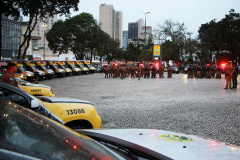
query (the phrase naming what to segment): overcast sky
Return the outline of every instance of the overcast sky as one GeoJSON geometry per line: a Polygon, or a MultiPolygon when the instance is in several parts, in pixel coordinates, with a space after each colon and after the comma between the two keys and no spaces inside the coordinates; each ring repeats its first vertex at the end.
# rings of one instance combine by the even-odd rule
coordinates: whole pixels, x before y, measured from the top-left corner
{"type": "Polygon", "coordinates": [[[99,22],[99,8],[100,4],[113,5],[115,10],[123,12],[123,30],[128,30],[128,22],[135,22],[139,19],[145,19],[145,15],[141,11],[148,11],[151,13],[147,14],[147,26],[152,26],[153,29],[155,29],[158,23],[163,23],[166,19],[171,19],[176,22],[184,23],[187,28],[187,31],[193,33],[193,38],[197,36],[199,27],[203,24],[209,22],[214,19],[221,20],[227,14],[228,14],[230,9],[234,9],[236,13],[240,13],[240,0],[80,0],[78,12],[72,12],[72,16],[85,12],[92,14],[95,19],[99,22]]]}

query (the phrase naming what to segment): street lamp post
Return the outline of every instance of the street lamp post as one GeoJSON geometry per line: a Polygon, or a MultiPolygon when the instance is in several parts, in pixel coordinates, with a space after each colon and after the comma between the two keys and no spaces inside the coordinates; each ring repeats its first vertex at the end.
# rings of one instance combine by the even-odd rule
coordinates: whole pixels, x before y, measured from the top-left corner
{"type": "Polygon", "coordinates": [[[47,27],[47,24],[43,23],[45,24],[42,25],[44,29],[44,37],[43,35],[44,41],[44,47],[43,45],[44,53],[44,61],[45,59],[45,30],[46,32],[45,28],[47,27]]]}
{"type": "MultiPolygon", "coordinates": [[[[145,41],[144,50],[144,54],[145,60],[146,62],[146,14],[150,13],[151,12],[142,11],[145,15],[145,39],[144,43],[145,41]]],[[[145,62],[143,63],[145,64],[145,62]]]]}

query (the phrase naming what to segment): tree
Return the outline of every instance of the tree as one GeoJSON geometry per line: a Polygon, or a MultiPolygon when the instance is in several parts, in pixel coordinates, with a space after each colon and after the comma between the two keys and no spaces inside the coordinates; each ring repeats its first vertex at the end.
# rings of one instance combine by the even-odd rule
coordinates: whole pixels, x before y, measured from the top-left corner
{"type": "Polygon", "coordinates": [[[77,59],[84,59],[84,56],[87,60],[90,57],[86,57],[86,53],[91,52],[91,56],[92,55],[92,51],[97,47],[97,43],[99,42],[99,38],[98,33],[100,34],[101,33],[100,29],[97,25],[96,22],[91,14],[87,13],[82,13],[78,15],[66,20],[66,24],[68,29],[68,31],[71,35],[71,39],[70,50],[76,55],[77,59]]]}
{"type": "Polygon", "coordinates": [[[106,50],[107,56],[106,60],[108,61],[109,64],[112,60],[113,60],[119,57],[120,57],[121,49],[119,47],[119,40],[116,40],[112,38],[110,38],[108,42],[108,47],[107,49],[109,50],[106,50]]]}
{"type": "Polygon", "coordinates": [[[183,47],[185,55],[185,58],[182,54],[182,63],[184,62],[186,57],[187,57],[186,55],[192,59],[191,61],[193,62],[193,54],[197,52],[199,49],[199,42],[195,39],[188,38],[188,40],[187,38],[183,47]]]}
{"type": "Polygon", "coordinates": [[[232,8],[227,16],[226,14],[225,17],[225,18],[218,22],[219,28],[219,33],[221,33],[219,39],[219,47],[221,50],[222,51],[230,51],[228,52],[232,53],[232,61],[237,61],[237,56],[240,56],[240,14],[235,12],[232,8]]]}
{"type": "Polygon", "coordinates": [[[178,56],[176,52],[174,51],[176,51],[175,47],[176,47],[174,43],[172,41],[168,40],[166,40],[162,45],[163,54],[162,55],[162,59],[166,61],[167,62],[169,62],[169,60],[176,60],[177,55],[178,56]]]}
{"type": "Polygon", "coordinates": [[[110,40],[110,36],[105,32],[101,30],[100,31],[99,38],[100,42],[97,44],[96,51],[98,56],[100,56],[100,60],[101,60],[103,56],[107,55],[108,49],[109,51],[109,47],[108,43],[110,40]]]}
{"type": "Polygon", "coordinates": [[[27,47],[28,49],[30,38],[31,40],[31,34],[34,29],[36,25],[38,20],[43,22],[47,15],[51,17],[55,14],[60,14],[60,16],[64,14],[65,16],[69,16],[70,14],[70,9],[73,9],[74,11],[78,11],[78,6],[79,0],[36,0],[22,0],[20,1],[14,1],[16,6],[21,10],[23,16],[29,17],[29,23],[26,31],[24,34],[24,39],[22,43],[19,48],[18,57],[18,59],[22,58],[23,59],[25,58],[27,47]],[[27,42],[27,46],[22,54],[21,55],[21,50],[22,46],[27,42]]]}
{"type": "Polygon", "coordinates": [[[186,34],[187,34],[185,25],[183,24],[185,23],[174,22],[170,19],[171,20],[166,20],[163,25],[158,24],[158,28],[156,31],[155,29],[156,35],[161,35],[165,38],[164,39],[172,41],[175,47],[174,46],[174,51],[176,54],[176,58],[175,56],[176,61],[179,61],[180,57],[180,56],[182,53],[182,48],[184,45],[186,34]]]}
{"type": "Polygon", "coordinates": [[[152,59],[153,55],[153,53],[152,49],[146,49],[146,52],[144,51],[143,50],[139,56],[139,60],[140,62],[143,61],[152,61],[153,57],[152,59]]]}
{"type": "Polygon", "coordinates": [[[49,30],[46,34],[46,38],[48,42],[48,45],[51,50],[53,50],[53,53],[59,53],[59,55],[63,53],[68,53],[69,49],[70,42],[71,38],[71,36],[68,31],[67,27],[63,21],[61,19],[53,24],[52,29],[49,30]]]}
{"type": "Polygon", "coordinates": [[[142,52],[143,50],[144,52],[144,40],[142,39],[132,39],[132,40],[131,44],[130,42],[127,48],[127,52],[130,56],[132,58],[128,60],[136,61],[139,61],[139,57],[142,52]]]}
{"type": "Polygon", "coordinates": [[[232,60],[236,60],[237,58],[235,57],[240,56],[240,16],[237,12],[236,14],[233,9],[231,10],[230,10],[229,14],[224,16],[226,17],[217,23],[215,19],[206,24],[202,24],[198,32],[199,32],[199,36],[201,47],[201,53],[208,54],[209,60],[210,63],[212,59],[212,54],[216,52],[219,53],[223,53],[226,51],[230,52],[232,55],[232,60]]]}
{"type": "Polygon", "coordinates": [[[201,45],[200,49],[202,50],[199,52],[203,54],[201,55],[207,55],[208,59],[208,62],[206,63],[211,63],[212,61],[212,56],[215,51],[218,51],[219,47],[219,42],[218,44],[219,38],[219,32],[218,27],[219,27],[215,19],[206,24],[202,24],[198,31],[199,35],[198,38],[199,36],[200,43],[201,45]]]}

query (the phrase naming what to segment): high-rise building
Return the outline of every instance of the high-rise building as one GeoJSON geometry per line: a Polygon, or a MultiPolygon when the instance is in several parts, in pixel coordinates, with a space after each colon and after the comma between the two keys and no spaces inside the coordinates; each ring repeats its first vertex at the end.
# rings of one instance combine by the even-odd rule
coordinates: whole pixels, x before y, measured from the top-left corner
{"type": "MultiPolygon", "coordinates": [[[[50,29],[52,28],[54,22],[55,23],[57,20],[57,15],[52,16],[54,17],[47,17],[42,21],[41,21],[38,19],[37,23],[34,29],[34,30],[36,34],[36,36],[42,37],[41,38],[41,40],[38,40],[38,53],[41,54],[41,59],[47,59],[45,60],[50,59],[48,58],[52,56],[52,52],[48,46],[48,41],[46,39],[45,33],[50,29]]],[[[34,21],[31,23],[33,24],[36,22],[34,21]]]]}
{"type": "Polygon", "coordinates": [[[144,22],[143,19],[139,19],[137,22],[129,23],[128,24],[128,38],[131,39],[136,39],[141,38],[141,33],[143,32],[142,29],[143,29],[142,27],[144,26],[144,22]]]}
{"type": "Polygon", "coordinates": [[[122,45],[122,12],[120,11],[115,11],[113,5],[111,5],[101,4],[99,8],[99,25],[102,30],[110,35],[110,37],[115,38],[113,39],[118,39],[120,42],[120,48],[122,45]]]}
{"type": "Polygon", "coordinates": [[[128,43],[128,31],[123,31],[122,45],[122,47],[125,51],[126,50],[128,43]]]}
{"type": "Polygon", "coordinates": [[[21,16],[19,21],[14,20],[11,16],[7,17],[2,14],[2,18],[1,22],[2,26],[2,31],[1,29],[2,34],[1,39],[2,37],[2,46],[1,51],[2,55],[1,55],[0,59],[16,59],[18,54],[19,47],[21,44],[21,24],[22,18],[21,16]]]}
{"type": "Polygon", "coordinates": [[[147,40],[148,39],[152,37],[152,27],[150,26],[146,26],[146,36],[145,33],[145,24],[143,19],[139,19],[138,21],[130,23],[128,23],[128,43],[134,42],[133,41],[133,39],[145,39],[145,35],[147,40]]]}

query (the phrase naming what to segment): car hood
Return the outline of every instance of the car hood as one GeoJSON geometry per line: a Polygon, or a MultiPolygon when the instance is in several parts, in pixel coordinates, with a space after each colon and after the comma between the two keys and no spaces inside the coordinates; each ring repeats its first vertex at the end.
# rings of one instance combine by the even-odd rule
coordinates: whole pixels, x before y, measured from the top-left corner
{"type": "Polygon", "coordinates": [[[26,73],[33,76],[35,74],[33,72],[29,71],[25,71],[26,73]]]}
{"type": "Polygon", "coordinates": [[[121,145],[136,149],[147,154],[149,154],[155,157],[166,159],[184,160],[213,159],[228,159],[235,160],[239,159],[240,155],[240,147],[229,144],[222,142],[197,136],[184,134],[161,130],[147,129],[104,129],[100,130],[75,130],[78,132],[93,138],[99,138],[107,141],[114,142],[121,145]]]}
{"type": "Polygon", "coordinates": [[[43,97],[38,97],[39,99],[45,102],[54,103],[80,103],[87,104],[91,104],[90,102],[83,100],[72,98],[61,98],[53,97],[49,97],[41,96],[43,97]]]}
{"type": "Polygon", "coordinates": [[[46,85],[37,84],[27,83],[23,82],[19,82],[17,83],[23,86],[28,86],[37,87],[41,87],[51,89],[51,87],[46,85]]]}
{"type": "Polygon", "coordinates": [[[45,72],[41,70],[38,70],[39,74],[41,75],[45,75],[45,72]]]}

